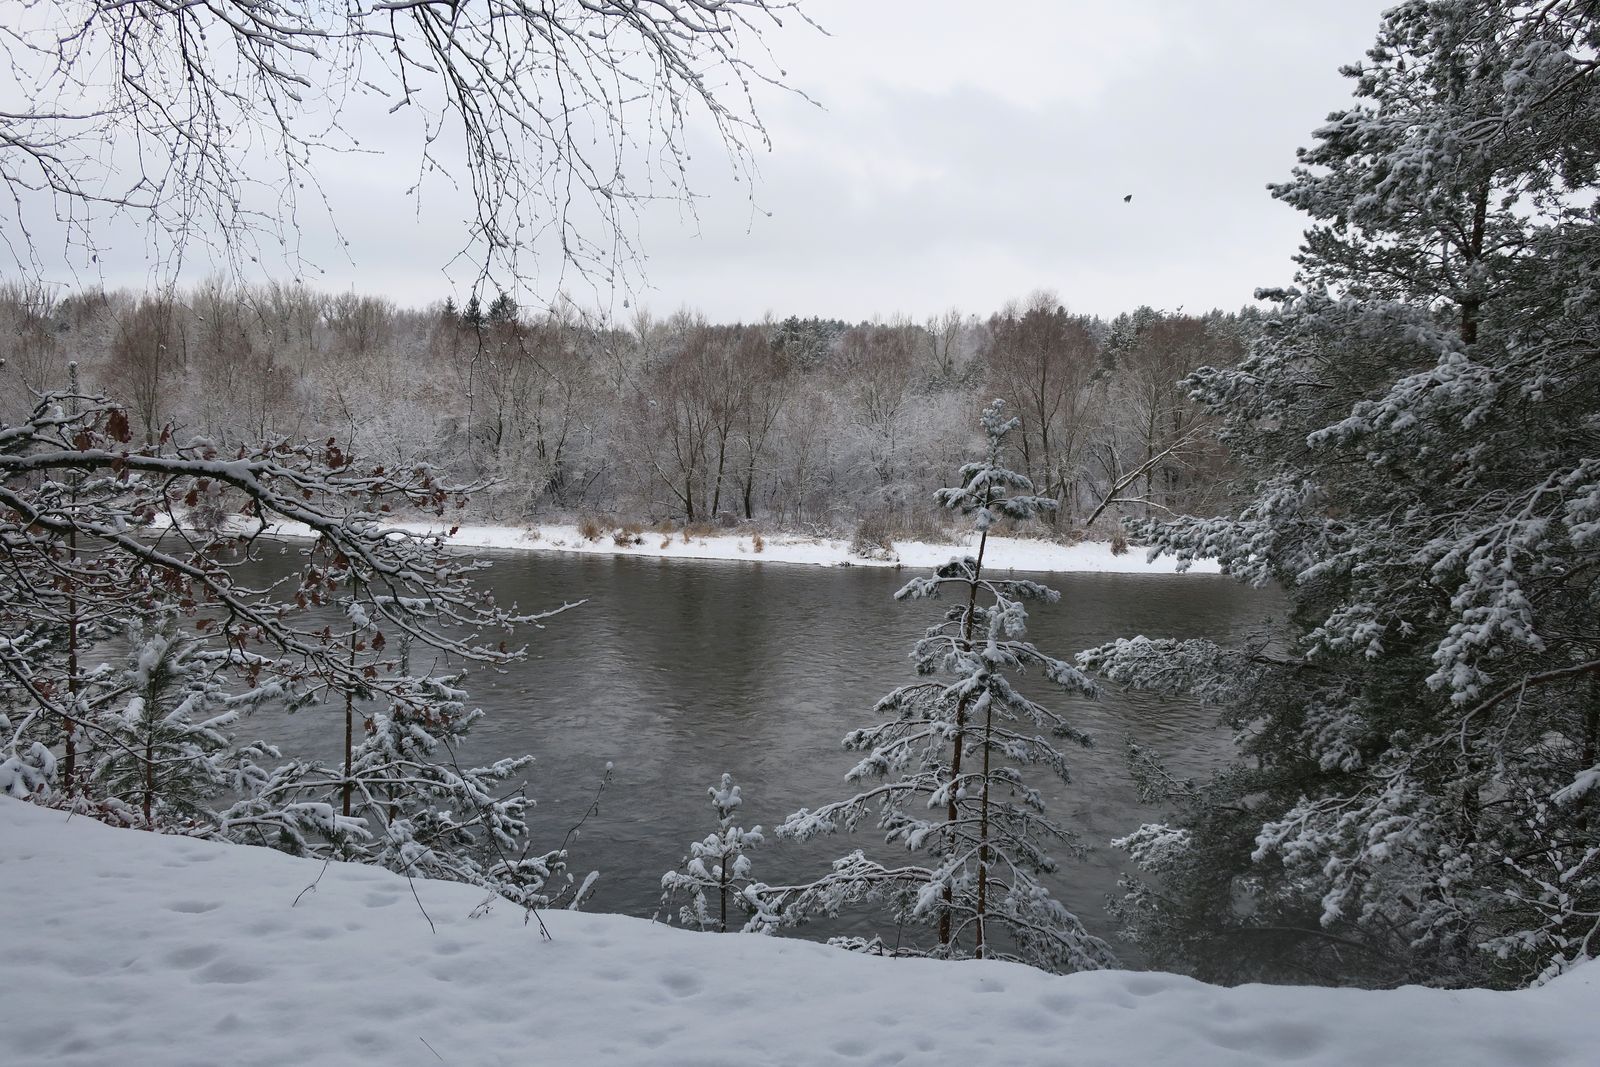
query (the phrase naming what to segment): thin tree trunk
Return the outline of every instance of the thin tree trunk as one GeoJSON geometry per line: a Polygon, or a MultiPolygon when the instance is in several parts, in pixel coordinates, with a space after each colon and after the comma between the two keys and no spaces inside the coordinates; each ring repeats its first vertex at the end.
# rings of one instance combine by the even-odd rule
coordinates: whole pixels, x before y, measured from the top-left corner
{"type": "Polygon", "coordinates": [[[1143,464],[1145,487],[1145,496],[1144,512],[1147,519],[1151,517],[1151,501],[1153,497],[1153,476],[1156,452],[1154,446],[1156,442],[1157,400],[1152,396],[1150,402],[1150,412],[1146,432],[1146,454],[1143,464]]]}
{"type": "MultiPolygon", "coordinates": [[[[64,720],[64,750],[63,783],[66,794],[71,797],[75,788],[77,765],[76,714],[80,688],[79,657],[80,622],[75,575],[79,565],[75,527],[68,530],[68,559],[66,589],[68,605],[68,701],[69,713],[64,720]]],[[[69,402],[70,413],[76,417],[79,413],[79,377],[77,364],[74,360],[69,365],[69,380],[72,396],[69,402]]],[[[73,513],[72,522],[76,522],[79,476],[74,472],[68,476],[73,513]]]]}
{"type": "Polygon", "coordinates": [[[353,783],[351,776],[353,772],[353,714],[355,689],[353,678],[356,659],[357,630],[353,625],[349,637],[349,662],[352,674],[352,680],[347,683],[345,691],[344,752],[344,780],[341,787],[341,806],[342,814],[347,817],[351,814],[353,783]]]}
{"type": "Polygon", "coordinates": [[[983,737],[983,776],[980,800],[980,846],[977,897],[976,958],[983,959],[986,955],[985,925],[987,910],[988,871],[991,856],[989,842],[990,782],[990,746],[992,738],[992,701],[986,706],[983,737]]]}
{"type": "MultiPolygon", "coordinates": [[[[1468,272],[1474,264],[1482,258],[1489,193],[1489,184],[1486,180],[1478,190],[1473,203],[1472,229],[1468,246],[1464,251],[1468,272]]],[[[1475,293],[1461,298],[1461,340],[1466,345],[1474,344],[1477,339],[1479,314],[1482,302],[1481,296],[1475,293]]]]}
{"type": "Polygon", "coordinates": [[[753,489],[756,462],[754,449],[752,449],[749,463],[746,469],[742,487],[742,500],[744,512],[744,517],[748,520],[753,520],[753,509],[752,505],[753,489]]]}
{"type": "MultiPolygon", "coordinates": [[[[144,791],[142,808],[146,829],[154,829],[152,820],[153,804],[153,796],[155,791],[154,770],[154,724],[153,720],[147,725],[144,766],[144,791]]],[[[146,712],[148,717],[150,709],[147,703],[146,712]]]]}
{"type": "Polygon", "coordinates": [[[713,501],[709,517],[714,521],[720,512],[720,496],[723,483],[726,453],[726,435],[723,435],[719,447],[719,451],[713,501]]]}
{"type": "MultiPolygon", "coordinates": [[[[953,826],[959,817],[955,784],[960,778],[964,742],[966,697],[958,703],[953,741],[950,794],[947,800],[947,821],[953,826]]],[[[974,572],[969,582],[969,601],[963,622],[962,640],[963,646],[970,645],[979,581],[988,533],[986,528],[980,536],[980,544],[974,572]]],[[[951,944],[952,934],[953,888],[948,883],[943,892],[944,909],[940,919],[939,936],[941,947],[948,950],[951,944]]],[[[953,854],[955,843],[952,836],[949,846],[953,854]]]]}
{"type": "Polygon", "coordinates": [[[1586,710],[1582,761],[1585,766],[1593,766],[1600,761],[1600,752],[1596,752],[1600,744],[1600,680],[1594,680],[1590,686],[1590,698],[1586,710]]]}
{"type": "MultiPolygon", "coordinates": [[[[70,712],[76,712],[80,688],[79,665],[79,619],[75,580],[72,576],[78,561],[75,531],[68,531],[69,570],[67,582],[68,620],[68,705],[70,712]]],[[[75,787],[77,758],[76,721],[74,715],[69,713],[64,719],[64,746],[63,783],[66,794],[71,797],[75,787]]]]}

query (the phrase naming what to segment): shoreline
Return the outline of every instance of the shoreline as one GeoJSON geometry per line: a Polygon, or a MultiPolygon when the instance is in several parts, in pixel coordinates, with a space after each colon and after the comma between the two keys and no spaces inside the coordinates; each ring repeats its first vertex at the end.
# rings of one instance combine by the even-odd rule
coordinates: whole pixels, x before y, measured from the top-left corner
{"type": "MultiPolygon", "coordinates": [[[[631,543],[616,543],[613,527],[595,540],[586,539],[576,524],[525,526],[461,523],[448,535],[449,526],[433,521],[397,520],[390,525],[413,535],[444,535],[450,545],[464,549],[540,553],[593,554],[650,558],[729,561],[817,566],[932,569],[974,547],[957,543],[895,542],[892,557],[873,559],[852,555],[850,541],[790,533],[761,534],[731,530],[684,539],[681,531],[668,534],[645,530],[631,543]]],[[[1147,562],[1147,549],[1134,545],[1121,555],[1113,554],[1109,542],[1087,541],[1069,545],[1041,539],[990,536],[985,555],[985,568],[1036,573],[1107,573],[1141,575],[1220,574],[1216,560],[1197,560],[1183,571],[1171,556],[1147,562]]],[[[270,523],[263,532],[268,536],[305,540],[310,530],[296,523],[270,523]]]]}

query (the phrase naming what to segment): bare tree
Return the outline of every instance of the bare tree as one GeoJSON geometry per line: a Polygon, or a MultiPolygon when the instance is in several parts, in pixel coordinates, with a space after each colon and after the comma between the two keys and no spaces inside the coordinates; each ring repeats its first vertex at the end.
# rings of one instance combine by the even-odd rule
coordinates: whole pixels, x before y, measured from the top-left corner
{"type": "Polygon", "coordinates": [[[0,113],[0,179],[9,195],[17,260],[36,266],[42,245],[33,223],[49,210],[88,259],[99,251],[94,234],[107,217],[126,216],[146,225],[174,268],[194,241],[237,269],[270,252],[301,264],[302,205],[326,204],[318,173],[330,154],[368,152],[373,130],[398,126],[418,149],[416,191],[429,174],[443,172],[469,189],[473,206],[466,248],[483,271],[519,278],[518,257],[544,235],[563,260],[598,282],[616,283],[634,258],[627,223],[634,205],[645,198],[688,197],[686,126],[697,111],[718,131],[740,176],[750,174],[752,147],[766,141],[752,98],[753,85],[783,77],[765,50],[748,46],[797,8],[798,0],[555,0],[309,0],[149,0],[65,0],[21,5],[0,36],[0,62],[29,93],[24,109],[0,113]]]}
{"type": "Polygon", "coordinates": [[[1195,496],[1211,491],[1221,480],[1219,466],[1223,458],[1208,419],[1188,395],[1182,379],[1201,365],[1232,365],[1242,352],[1238,339],[1213,319],[1143,310],[1118,319],[1112,326],[1106,361],[1110,381],[1106,417],[1102,422],[1101,463],[1106,489],[1085,525],[1091,524],[1107,507],[1136,508],[1143,517],[1176,513],[1205,502],[1195,496]]]}
{"type": "Polygon", "coordinates": [[[729,450],[734,438],[735,430],[743,420],[748,400],[748,384],[752,369],[745,363],[741,343],[742,328],[711,330],[702,357],[704,361],[700,381],[708,402],[708,469],[712,485],[708,517],[716,518],[722,514],[723,488],[728,475],[729,450]]]}
{"type": "Polygon", "coordinates": [[[304,371],[316,349],[318,329],[327,300],[322,294],[311,290],[302,284],[288,285],[274,281],[257,289],[253,296],[254,307],[264,336],[277,358],[286,362],[297,371],[304,371]]]}
{"type": "Polygon", "coordinates": [[[328,301],[324,313],[325,320],[343,354],[351,357],[368,358],[390,339],[395,311],[393,303],[385,298],[347,292],[334,297],[328,301]]]}
{"type": "Polygon", "coordinates": [[[717,373],[712,331],[700,318],[680,312],[668,326],[675,335],[659,363],[647,367],[648,377],[645,387],[634,392],[631,402],[638,425],[644,429],[634,446],[644,465],[670,493],[676,510],[680,509],[688,523],[706,517],[706,474],[709,463],[716,390],[712,382],[717,373]]]}
{"type": "Polygon", "coordinates": [[[777,423],[789,398],[790,384],[790,366],[772,349],[766,330],[748,329],[742,336],[738,357],[741,370],[741,406],[738,431],[744,454],[741,491],[744,518],[755,518],[753,498],[758,473],[767,464],[777,423]]]}
{"type": "Polygon", "coordinates": [[[823,390],[811,386],[796,390],[776,421],[775,433],[777,516],[779,522],[798,526],[819,521],[826,507],[824,490],[832,460],[831,448],[838,435],[819,431],[819,427],[832,427],[837,421],[837,407],[823,390]]]}
{"type": "Polygon", "coordinates": [[[913,399],[913,383],[921,330],[906,320],[865,325],[849,330],[843,337],[834,361],[849,383],[847,388],[861,417],[859,423],[867,451],[866,464],[877,477],[880,490],[888,490],[900,475],[902,459],[900,441],[904,417],[913,399]]]}
{"type": "MultiPolygon", "coordinates": [[[[0,285],[0,362],[19,378],[25,389],[17,391],[19,400],[27,391],[42,391],[58,380],[64,371],[55,337],[56,291],[49,286],[35,280],[10,280],[0,285]]],[[[25,409],[8,411],[0,409],[7,416],[21,415],[25,409]]]]}
{"type": "Polygon", "coordinates": [[[191,327],[187,335],[195,362],[192,384],[197,391],[196,406],[205,433],[218,441],[240,440],[248,434],[247,419],[240,417],[240,401],[253,386],[258,346],[255,318],[249,311],[244,292],[217,277],[190,294],[191,327]]]}
{"type": "Polygon", "coordinates": [[[143,298],[117,320],[107,376],[126,398],[143,431],[145,445],[154,445],[164,423],[174,386],[182,371],[180,351],[184,343],[179,304],[169,295],[143,298]]]}
{"type": "Polygon", "coordinates": [[[943,383],[954,382],[960,374],[961,342],[965,321],[959,310],[953,307],[925,321],[924,329],[934,380],[943,383]]]}
{"type": "Polygon", "coordinates": [[[992,319],[988,360],[991,386],[1012,404],[1022,420],[1021,451],[1028,476],[1045,492],[1061,502],[1054,521],[1072,517],[1089,420],[1090,388],[1099,352],[1090,319],[1069,315],[1051,293],[1036,293],[1024,309],[1010,309],[992,319]]]}

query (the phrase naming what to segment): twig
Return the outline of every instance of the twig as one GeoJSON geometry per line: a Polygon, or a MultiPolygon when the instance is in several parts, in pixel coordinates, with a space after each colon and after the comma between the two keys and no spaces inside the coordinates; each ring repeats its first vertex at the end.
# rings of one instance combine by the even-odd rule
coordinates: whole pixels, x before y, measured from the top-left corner
{"type": "Polygon", "coordinates": [[[407,873],[405,876],[414,899],[420,912],[428,923],[430,927],[430,932],[436,935],[437,929],[422,903],[415,887],[415,880],[411,874],[407,873]]]}
{"type": "MultiPolygon", "coordinates": [[[[548,941],[554,940],[536,907],[524,900],[522,904],[525,910],[525,918],[530,915],[538,924],[542,938],[548,941]]],[[[512,866],[492,830],[485,836],[507,872],[512,872],[512,866]]],[[[441,738],[452,765],[459,775],[465,776],[465,772],[461,768],[453,746],[448,738],[441,738]]],[[[479,818],[483,817],[485,813],[484,807],[479,804],[479,818]]],[[[503,895],[494,891],[491,886],[491,893],[495,896],[503,895]]]]}
{"type": "Polygon", "coordinates": [[[608,787],[611,779],[612,771],[612,764],[608,761],[596,792],[581,818],[568,830],[559,847],[561,851],[565,851],[567,844],[578,832],[590,816],[599,813],[599,804],[600,798],[608,787]]]}
{"type": "Polygon", "coordinates": [[[291,904],[291,908],[295,907],[306,894],[316,890],[318,884],[332,862],[332,856],[326,858],[318,875],[309,885],[302,889],[291,904]]]}

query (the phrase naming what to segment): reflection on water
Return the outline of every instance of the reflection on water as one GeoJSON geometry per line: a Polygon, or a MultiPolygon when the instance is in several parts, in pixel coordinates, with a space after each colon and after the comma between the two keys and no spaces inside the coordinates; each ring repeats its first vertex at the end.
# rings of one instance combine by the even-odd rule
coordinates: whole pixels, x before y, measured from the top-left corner
{"type": "MultiPolygon", "coordinates": [[[[657,908],[660,874],[680,862],[689,844],[716,827],[705,788],[726,770],[744,786],[743,823],[772,827],[790,812],[847,795],[843,775],[855,760],[839,746],[845,731],[869,722],[877,698],[913,676],[908,656],[912,643],[939,611],[935,604],[897,604],[891,597],[910,572],[629,558],[504,554],[486,579],[498,597],[528,611],[582,598],[588,602],[526,635],[530,656],[501,674],[479,671],[467,679],[474,700],[487,711],[461,755],[476,762],[527,752],[537,756],[530,778],[537,846],[553,847],[580,817],[609,761],[615,761],[614,782],[570,849],[575,872],[602,871],[590,909],[650,916],[657,908]]],[[[1137,694],[1109,693],[1098,702],[1050,695],[1099,741],[1095,749],[1069,751],[1075,781],[1046,788],[1051,814],[1098,847],[1082,862],[1065,862],[1052,880],[1057,895],[1098,933],[1111,934],[1102,901],[1115,887],[1121,855],[1103,845],[1154,814],[1139,803],[1122,761],[1124,736],[1152,745],[1179,774],[1199,774],[1225,756],[1227,740],[1210,708],[1137,694]]],[[[1279,601],[1216,576],[1070,575],[1050,580],[1064,595],[1056,605],[1031,605],[1030,640],[1060,657],[1119,636],[1206,637],[1225,644],[1261,627],[1279,601]]],[[[244,729],[297,754],[336,758],[340,733],[332,709],[312,709],[293,716],[261,711],[244,729]]],[[[754,856],[756,877],[775,883],[803,879],[853,847],[871,847],[877,835],[866,830],[801,848],[769,840],[754,856]]]]}

